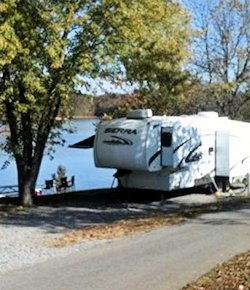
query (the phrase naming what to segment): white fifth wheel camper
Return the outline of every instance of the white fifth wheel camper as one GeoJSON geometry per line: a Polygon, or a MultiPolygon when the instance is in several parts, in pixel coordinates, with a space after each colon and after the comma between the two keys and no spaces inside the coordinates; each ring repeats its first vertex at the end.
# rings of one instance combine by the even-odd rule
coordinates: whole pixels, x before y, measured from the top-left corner
{"type": "Polygon", "coordinates": [[[99,167],[114,168],[118,169],[116,175],[119,186],[127,188],[149,189],[167,191],[211,184],[221,184],[225,187],[232,183],[243,180],[250,171],[250,137],[250,123],[231,120],[226,117],[219,117],[216,112],[200,112],[195,115],[169,116],[153,116],[151,109],[137,110],[129,112],[126,118],[122,118],[109,121],[101,121],[97,127],[96,135],[71,146],[78,148],[90,148],[93,144],[95,165],[99,167]]]}

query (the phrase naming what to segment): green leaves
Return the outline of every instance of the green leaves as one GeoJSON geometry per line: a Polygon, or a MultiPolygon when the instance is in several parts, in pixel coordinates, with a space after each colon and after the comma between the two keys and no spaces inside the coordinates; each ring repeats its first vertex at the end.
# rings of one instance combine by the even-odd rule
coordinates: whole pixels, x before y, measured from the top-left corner
{"type": "Polygon", "coordinates": [[[188,15],[184,10],[177,6],[170,4],[166,4],[165,1],[135,1],[118,11],[123,15],[120,19],[124,19],[129,15],[128,19],[132,33],[126,27],[117,25],[121,35],[127,40],[123,47],[121,58],[127,71],[127,76],[130,81],[138,81],[143,85],[158,84],[158,86],[165,86],[161,80],[163,75],[169,74],[180,73],[180,69],[184,59],[189,54],[187,49],[190,32],[189,27],[185,24],[188,20],[188,15]]]}
{"type": "Polygon", "coordinates": [[[164,0],[141,0],[127,1],[113,0],[91,1],[82,0],[65,2],[44,0],[31,2],[27,0],[6,0],[0,4],[0,10],[3,14],[5,19],[0,26],[0,69],[4,67],[5,71],[1,80],[5,88],[2,92],[2,97],[7,94],[9,99],[18,101],[20,107],[23,103],[26,109],[30,106],[33,114],[40,113],[35,119],[39,121],[41,109],[46,111],[47,106],[51,107],[51,102],[56,99],[60,106],[60,112],[67,108],[70,94],[74,91],[77,77],[85,75],[113,80],[136,82],[146,89],[155,88],[165,88],[168,81],[168,92],[172,91],[172,84],[176,83],[175,79],[180,72],[183,62],[188,55],[188,48],[190,35],[189,22],[189,14],[180,6],[164,0]],[[24,91],[20,100],[18,83],[22,85],[24,91]],[[7,89],[12,86],[12,90],[7,89]]]}
{"type": "Polygon", "coordinates": [[[0,24],[0,69],[5,65],[11,63],[11,62],[15,57],[17,53],[17,51],[21,49],[22,47],[20,42],[11,24],[11,20],[7,20],[0,24]]]}
{"type": "MultiPolygon", "coordinates": [[[[52,1],[46,0],[35,1],[21,0],[6,0],[1,2],[0,11],[3,17],[0,26],[0,102],[5,109],[10,104],[16,119],[17,127],[22,125],[21,120],[28,114],[31,121],[31,128],[52,128],[55,124],[54,120],[58,115],[67,117],[70,112],[69,108],[71,96],[79,84],[83,85],[82,76],[105,79],[120,83],[126,82],[135,83],[145,91],[150,91],[159,96],[163,95],[168,96],[177,92],[174,88],[182,82],[181,70],[184,60],[187,56],[190,33],[189,24],[189,14],[180,6],[164,0],[104,0],[100,1],[82,0],[62,1],[56,0],[52,1]]],[[[39,138],[39,131],[34,131],[31,135],[35,138],[39,138]]]]}

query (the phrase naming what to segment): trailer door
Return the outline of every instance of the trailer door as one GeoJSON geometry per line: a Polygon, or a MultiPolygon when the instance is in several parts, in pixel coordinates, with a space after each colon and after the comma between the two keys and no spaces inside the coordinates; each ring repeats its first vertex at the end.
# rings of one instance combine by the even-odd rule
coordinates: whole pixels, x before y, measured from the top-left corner
{"type": "Polygon", "coordinates": [[[225,177],[229,177],[230,173],[229,156],[229,131],[228,131],[224,130],[226,131],[217,131],[216,134],[216,170],[215,175],[218,176],[225,177]]]}
{"type": "Polygon", "coordinates": [[[167,167],[172,167],[173,165],[173,139],[172,141],[173,133],[173,127],[162,127],[161,130],[161,165],[167,167]]]}

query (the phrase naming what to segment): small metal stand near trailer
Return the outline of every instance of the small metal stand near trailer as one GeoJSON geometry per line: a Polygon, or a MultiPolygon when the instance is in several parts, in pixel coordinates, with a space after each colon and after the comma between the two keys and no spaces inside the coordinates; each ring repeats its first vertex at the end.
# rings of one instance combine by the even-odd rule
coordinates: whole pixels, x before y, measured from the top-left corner
{"type": "Polygon", "coordinates": [[[225,191],[233,184],[246,184],[247,176],[250,172],[250,123],[232,120],[226,117],[221,117],[215,112],[200,112],[194,115],[170,116],[153,116],[151,109],[137,110],[129,112],[126,118],[115,119],[110,121],[102,121],[97,125],[96,135],[70,146],[74,148],[94,148],[94,159],[96,167],[113,168],[117,169],[115,176],[118,180],[119,186],[126,188],[133,188],[166,191],[189,188],[198,186],[213,185],[217,189],[225,191]]]}

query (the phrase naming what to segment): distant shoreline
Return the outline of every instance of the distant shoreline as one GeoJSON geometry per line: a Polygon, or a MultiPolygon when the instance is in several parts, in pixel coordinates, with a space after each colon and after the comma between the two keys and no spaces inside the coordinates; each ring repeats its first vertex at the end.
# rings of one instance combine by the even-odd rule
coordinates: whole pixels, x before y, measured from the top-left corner
{"type": "MultiPolygon", "coordinates": [[[[80,119],[84,120],[93,119],[99,120],[100,118],[96,116],[73,116],[71,120],[82,120],[80,119]]],[[[8,126],[5,126],[5,128],[1,130],[0,128],[0,136],[8,136],[10,134],[10,130],[9,130],[8,126]]],[[[60,118],[56,118],[59,119],[60,121],[60,118]]]]}
{"type": "Polygon", "coordinates": [[[93,119],[99,119],[99,117],[95,116],[73,116],[72,119],[75,120],[84,119],[82,120],[93,119]]]}
{"type": "MultiPolygon", "coordinates": [[[[99,117],[95,116],[83,116],[79,115],[81,116],[74,116],[70,118],[66,119],[65,120],[65,121],[74,120],[79,120],[83,119],[81,120],[96,119],[100,119],[99,117]]],[[[56,120],[61,120],[61,117],[57,117],[56,120]]]]}
{"type": "Polygon", "coordinates": [[[2,130],[0,126],[0,136],[8,136],[10,134],[10,130],[8,126],[6,125],[2,126],[3,127],[2,130]]]}

